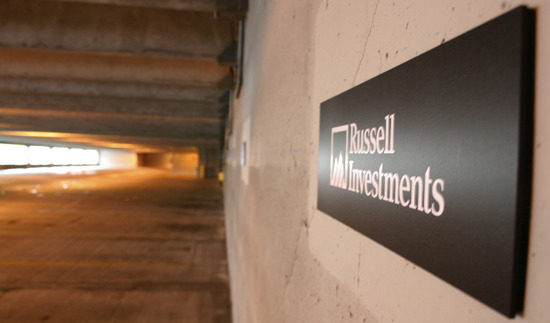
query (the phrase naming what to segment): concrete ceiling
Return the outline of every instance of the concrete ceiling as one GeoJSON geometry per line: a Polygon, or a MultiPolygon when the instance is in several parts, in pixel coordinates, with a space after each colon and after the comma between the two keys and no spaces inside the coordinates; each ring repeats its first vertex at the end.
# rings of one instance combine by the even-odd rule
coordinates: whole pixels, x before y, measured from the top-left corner
{"type": "Polygon", "coordinates": [[[64,142],[114,148],[128,148],[143,152],[150,151],[177,150],[181,146],[194,146],[210,148],[221,147],[230,91],[235,87],[237,64],[238,20],[243,19],[246,11],[246,0],[1,0],[0,5],[0,142],[41,143],[64,142]]]}

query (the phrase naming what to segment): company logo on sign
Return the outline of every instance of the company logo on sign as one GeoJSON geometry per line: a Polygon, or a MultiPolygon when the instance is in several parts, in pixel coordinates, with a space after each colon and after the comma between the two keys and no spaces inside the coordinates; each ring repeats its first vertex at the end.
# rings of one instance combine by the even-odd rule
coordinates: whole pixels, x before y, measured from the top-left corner
{"type": "Polygon", "coordinates": [[[347,175],[348,155],[349,129],[348,125],[341,126],[332,128],[331,145],[330,183],[330,185],[336,187],[343,189],[347,189],[347,180],[346,173],[347,175]],[[336,146],[336,153],[335,150],[335,144],[336,146]]]}
{"type": "Polygon", "coordinates": [[[353,166],[358,158],[369,158],[363,155],[384,154],[395,154],[395,114],[385,116],[385,124],[381,126],[361,129],[355,122],[331,128],[330,186],[384,201],[436,216],[441,216],[445,208],[445,200],[443,194],[445,183],[441,178],[431,179],[431,166],[428,166],[423,176],[413,176],[385,171],[382,162],[377,170],[365,170],[353,166]]]}

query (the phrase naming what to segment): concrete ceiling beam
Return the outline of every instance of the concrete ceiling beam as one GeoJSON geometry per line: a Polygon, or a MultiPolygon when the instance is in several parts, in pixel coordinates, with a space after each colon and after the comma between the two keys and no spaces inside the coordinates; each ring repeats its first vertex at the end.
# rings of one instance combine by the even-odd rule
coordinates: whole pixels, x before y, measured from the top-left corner
{"type": "Polygon", "coordinates": [[[234,41],[235,23],[231,20],[215,19],[213,13],[155,9],[136,7],[102,5],[96,4],[100,1],[83,1],[71,2],[24,0],[1,0],[0,5],[0,46],[10,48],[43,49],[106,54],[113,53],[131,55],[142,55],[172,57],[210,58],[215,59],[234,41]]]}
{"type": "Polygon", "coordinates": [[[92,97],[94,96],[112,98],[181,101],[186,103],[200,103],[209,104],[217,106],[228,102],[227,94],[226,90],[209,87],[185,86],[174,84],[165,84],[129,82],[102,81],[71,79],[49,78],[38,78],[19,76],[14,77],[6,76],[0,76],[0,92],[5,93],[16,93],[39,94],[92,97]]]}
{"type": "Polygon", "coordinates": [[[198,11],[213,12],[220,9],[227,9],[224,7],[220,7],[217,0],[42,0],[45,1],[53,1],[83,3],[104,4],[120,6],[150,8],[156,8],[191,11],[198,11]]]}
{"type": "Polygon", "coordinates": [[[18,93],[45,94],[75,96],[96,96],[118,98],[160,100],[168,100],[203,103],[209,103],[214,105],[226,103],[226,90],[208,87],[186,86],[174,84],[139,83],[137,82],[115,82],[87,80],[50,78],[16,77],[0,76],[0,92],[9,93],[18,93]]]}
{"type": "Polygon", "coordinates": [[[223,127],[219,119],[211,118],[192,118],[128,116],[101,115],[85,113],[68,113],[59,114],[48,110],[34,111],[22,111],[15,109],[0,108],[0,130],[23,131],[54,132],[96,135],[129,136],[143,138],[167,138],[182,139],[190,141],[201,140],[215,140],[220,141],[223,127]]]}
{"type": "Polygon", "coordinates": [[[0,49],[0,76],[11,77],[21,77],[87,81],[156,84],[175,86],[208,87],[225,89],[218,84],[225,81],[230,73],[230,68],[218,65],[217,60],[201,60],[145,57],[147,56],[97,55],[49,51],[42,51],[11,49],[0,49]]]}
{"type": "Polygon", "coordinates": [[[216,17],[234,20],[240,20],[246,18],[246,13],[248,9],[248,0],[216,0],[216,6],[217,8],[215,12],[216,17]]]}
{"type": "MultiPolygon", "coordinates": [[[[88,119],[83,121],[83,123],[94,123],[97,121],[105,121],[102,119],[111,119],[119,124],[128,124],[130,127],[132,122],[154,123],[161,122],[166,122],[168,126],[174,123],[192,123],[198,125],[221,125],[224,121],[218,117],[196,116],[189,116],[183,115],[179,116],[156,114],[131,114],[100,112],[78,111],[70,111],[43,109],[38,110],[36,109],[12,108],[0,107],[0,120],[5,120],[11,116],[22,119],[27,118],[31,123],[27,122],[22,123],[31,124],[33,119],[40,118],[45,118],[47,119],[51,117],[61,118],[88,119]]],[[[204,132],[205,129],[201,129],[201,133],[204,132]]]]}
{"type": "Polygon", "coordinates": [[[30,110],[45,110],[63,112],[76,112],[104,114],[115,114],[126,115],[149,116],[197,117],[216,118],[220,119],[224,117],[226,108],[223,104],[168,100],[140,99],[136,99],[116,97],[93,97],[50,94],[20,93],[12,93],[0,91],[0,107],[9,108],[14,108],[30,110]]]}

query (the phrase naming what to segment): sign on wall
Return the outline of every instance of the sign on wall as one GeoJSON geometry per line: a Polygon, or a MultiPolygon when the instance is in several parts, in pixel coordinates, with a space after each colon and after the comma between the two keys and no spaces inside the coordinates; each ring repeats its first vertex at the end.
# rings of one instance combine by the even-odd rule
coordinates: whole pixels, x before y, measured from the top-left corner
{"type": "Polygon", "coordinates": [[[322,211],[429,271],[507,316],[513,317],[522,308],[529,218],[532,149],[534,12],[522,7],[509,12],[391,70],[322,103],[320,122],[318,208],[322,211]]]}

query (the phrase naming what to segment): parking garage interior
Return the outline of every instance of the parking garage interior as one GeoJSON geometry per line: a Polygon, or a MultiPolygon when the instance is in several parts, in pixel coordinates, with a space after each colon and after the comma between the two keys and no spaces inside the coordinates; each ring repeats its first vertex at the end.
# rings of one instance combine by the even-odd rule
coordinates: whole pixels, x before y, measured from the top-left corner
{"type": "MultiPolygon", "coordinates": [[[[548,216],[550,193],[550,95],[550,1],[363,0],[349,1],[317,0],[1,0],[0,9],[0,322],[236,322],[240,323],[317,322],[517,322],[541,323],[550,321],[550,221],[548,216]],[[320,105],[324,102],[402,65],[524,4],[536,13],[533,122],[532,190],[522,309],[510,319],[417,265],[318,209],[320,105]]],[[[406,76],[400,82],[421,86],[406,76]]],[[[439,260],[452,266],[454,258],[439,260]]],[[[449,88],[458,85],[450,75],[449,88]]]]}
{"type": "Polygon", "coordinates": [[[111,0],[73,1],[9,0],[0,2],[0,238],[0,322],[229,322],[231,317],[222,194],[219,178],[230,98],[239,85],[239,33],[248,4],[241,0],[197,0],[187,1],[111,0]]]}

